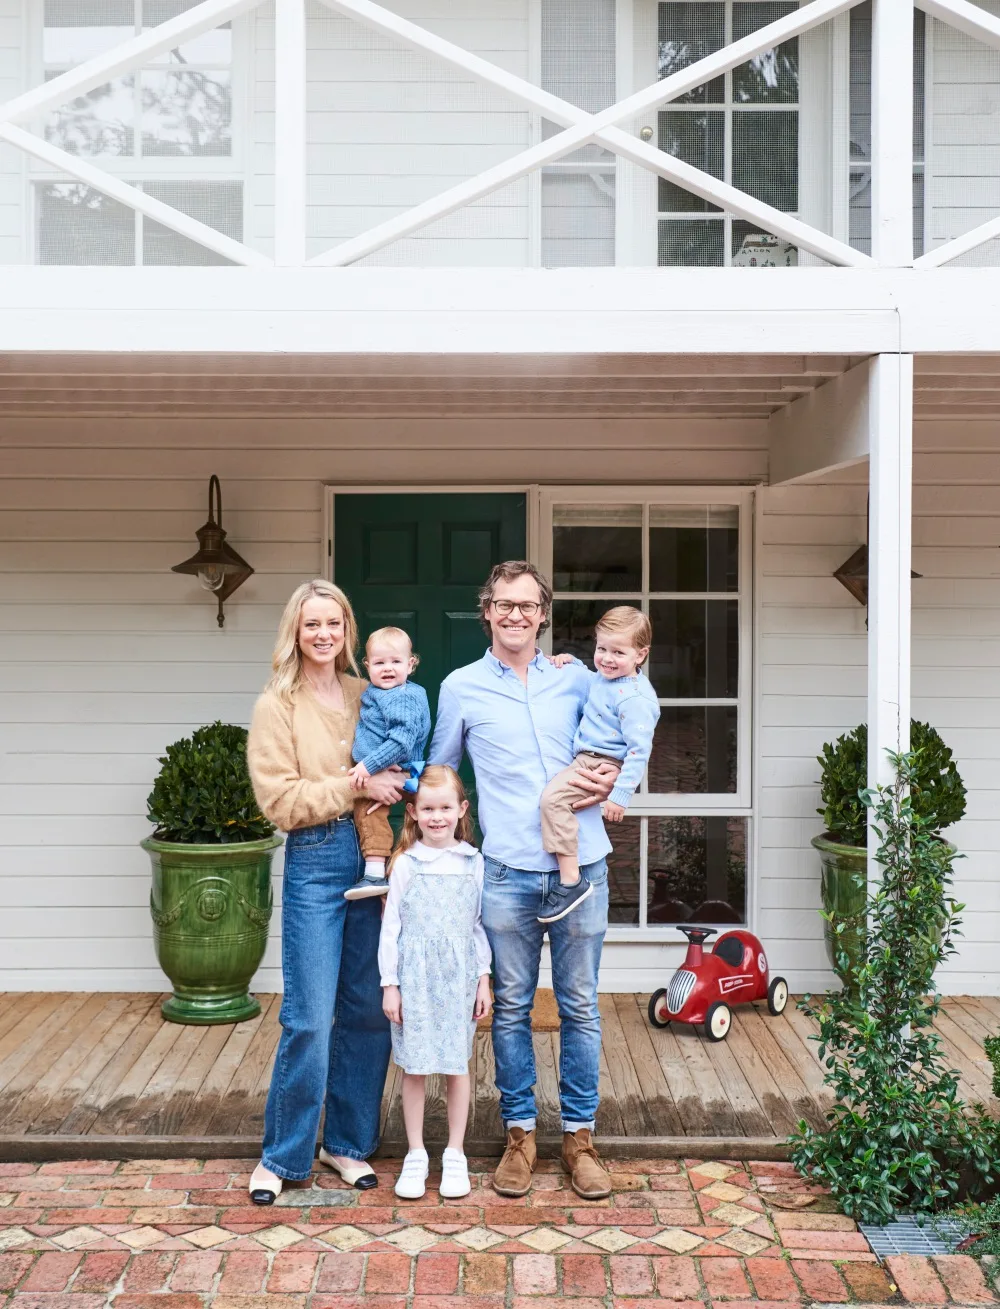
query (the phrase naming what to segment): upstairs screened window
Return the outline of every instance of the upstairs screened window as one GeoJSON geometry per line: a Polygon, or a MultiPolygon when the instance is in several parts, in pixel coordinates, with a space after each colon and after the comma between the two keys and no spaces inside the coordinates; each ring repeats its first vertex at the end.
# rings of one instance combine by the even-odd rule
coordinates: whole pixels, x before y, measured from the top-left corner
{"type": "Polygon", "coordinates": [[[544,494],[542,512],[543,567],[550,572],[554,591],[551,637],[552,652],[571,652],[592,667],[595,623],[613,605],[629,604],[649,614],[654,638],[646,671],[660,703],[660,715],[648,769],[621,825],[608,826],[614,852],[609,862],[611,926],[662,931],[672,923],[746,922],[748,838],[750,818],[750,627],[748,497],[742,493],[672,490],[652,498],[648,490],[575,489],[544,494]]]}
{"type": "MultiPolygon", "coordinates": [[[[42,125],[46,140],[70,154],[85,157],[145,192],[238,240],[243,240],[243,190],[235,107],[238,30],[229,23],[184,42],[150,62],[50,111],[42,125]]],[[[214,264],[228,261],[86,185],[35,165],[31,166],[36,262],[62,264],[214,264]]],[[[49,79],[192,8],[197,0],[39,0],[37,40],[41,79],[49,79]]]]}

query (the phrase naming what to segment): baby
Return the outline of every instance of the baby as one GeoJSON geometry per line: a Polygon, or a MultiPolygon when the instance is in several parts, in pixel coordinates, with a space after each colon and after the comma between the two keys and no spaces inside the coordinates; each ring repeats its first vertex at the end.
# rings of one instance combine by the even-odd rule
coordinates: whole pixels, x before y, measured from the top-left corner
{"type": "MultiPolygon", "coordinates": [[[[415,793],[424,766],[423,757],[431,725],[427,695],[422,687],[407,680],[418,664],[407,633],[398,627],[384,627],[373,632],[367,640],[365,664],[371,683],[361,696],[360,717],[353,745],[354,768],[347,774],[355,791],[363,789],[370,776],[396,764],[409,773],[402,789],[415,793]]],[[[386,805],[373,809],[368,798],[359,798],[354,805],[354,818],[365,863],[364,878],[345,892],[345,899],[352,900],[387,894],[386,862],[393,849],[394,839],[386,805]]]]}
{"type": "MultiPolygon", "coordinates": [[[[573,807],[585,794],[571,783],[578,767],[610,762],[621,768],[603,812],[606,820],[620,823],[647,764],[660,711],[656,693],[640,670],[648,656],[652,637],[649,617],[631,606],[616,606],[604,614],[595,627],[595,668],[592,683],[573,745],[574,763],[550,780],[540,799],[543,847],[558,858],[560,883],[549,891],[537,919],[541,923],[553,923],[573,911],[591,894],[593,887],[580,871],[577,851],[578,823],[573,807]]],[[[554,662],[561,662],[570,656],[557,656],[554,662]]]]}

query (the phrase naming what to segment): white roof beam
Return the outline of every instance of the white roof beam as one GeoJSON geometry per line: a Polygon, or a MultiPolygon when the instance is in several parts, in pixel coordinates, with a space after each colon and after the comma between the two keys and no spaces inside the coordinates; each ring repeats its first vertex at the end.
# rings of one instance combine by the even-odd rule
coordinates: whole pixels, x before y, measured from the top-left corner
{"type": "Polygon", "coordinates": [[[871,360],[866,360],[771,415],[768,421],[769,453],[769,484],[773,486],[802,481],[863,462],[870,456],[870,390],[871,360]]]}

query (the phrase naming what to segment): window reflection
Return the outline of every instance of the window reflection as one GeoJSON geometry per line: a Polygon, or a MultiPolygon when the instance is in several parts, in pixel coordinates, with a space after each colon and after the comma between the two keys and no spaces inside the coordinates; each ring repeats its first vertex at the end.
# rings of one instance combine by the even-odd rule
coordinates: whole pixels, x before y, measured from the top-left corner
{"type": "Polygon", "coordinates": [[[647,779],[648,790],[653,793],[735,794],[737,787],[737,706],[706,706],[674,707],[664,706],[655,732],[647,779]]]}
{"type": "Polygon", "coordinates": [[[745,819],[730,817],[671,817],[648,819],[648,860],[647,921],[650,925],[673,923],[740,923],[745,921],[747,824],[745,819]]]}
{"type": "Polygon", "coordinates": [[[627,817],[621,824],[608,825],[608,835],[613,847],[612,853],[608,857],[609,910],[608,923],[634,925],[639,923],[640,887],[640,862],[641,820],[627,817]]]}
{"type": "Polygon", "coordinates": [[[650,602],[650,615],[653,631],[653,642],[649,664],[649,677],[659,697],[666,698],[736,698],[738,691],[739,640],[738,602],[734,600],[671,600],[650,602]]]}
{"type": "Polygon", "coordinates": [[[680,506],[652,506],[650,510],[650,590],[654,592],[724,592],[738,590],[738,506],[680,506]]]}
{"type": "Polygon", "coordinates": [[[614,606],[618,601],[576,601],[556,600],[553,605],[552,630],[552,653],[571,653],[592,668],[594,652],[594,628],[601,615],[614,606]]]}
{"type": "Polygon", "coordinates": [[[624,505],[606,509],[587,506],[555,506],[553,513],[553,586],[556,591],[639,592],[642,585],[642,511],[639,505],[624,505]]]}

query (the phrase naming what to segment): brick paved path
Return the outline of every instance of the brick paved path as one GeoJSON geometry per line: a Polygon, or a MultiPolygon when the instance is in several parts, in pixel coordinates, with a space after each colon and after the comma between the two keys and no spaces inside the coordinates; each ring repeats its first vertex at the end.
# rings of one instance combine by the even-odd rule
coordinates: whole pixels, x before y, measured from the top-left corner
{"type": "Polygon", "coordinates": [[[562,1298],[574,1309],[710,1309],[799,1309],[803,1304],[991,1304],[999,1301],[970,1257],[889,1260],[884,1271],[851,1220],[836,1213],[829,1198],[799,1181],[788,1164],[733,1164],[634,1160],[613,1165],[614,1196],[590,1205],[576,1198],[556,1161],[541,1162],[532,1194],[522,1201],[499,1198],[489,1187],[489,1162],[479,1164],[471,1195],[457,1205],[443,1202],[433,1188],[422,1202],[401,1202],[391,1193],[398,1162],[377,1163],[381,1187],[363,1194],[349,1189],[324,1168],[309,1184],[288,1188],[273,1210],[253,1208],[246,1197],[247,1163],[244,1159],[0,1164],[0,1309],[398,1309],[536,1309],[547,1298],[562,1298]]]}

